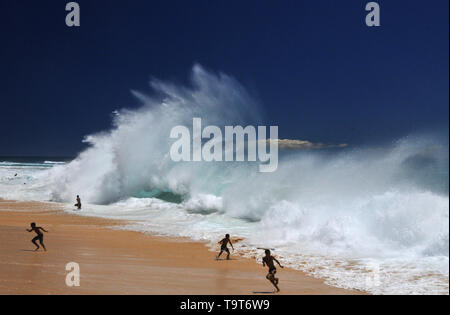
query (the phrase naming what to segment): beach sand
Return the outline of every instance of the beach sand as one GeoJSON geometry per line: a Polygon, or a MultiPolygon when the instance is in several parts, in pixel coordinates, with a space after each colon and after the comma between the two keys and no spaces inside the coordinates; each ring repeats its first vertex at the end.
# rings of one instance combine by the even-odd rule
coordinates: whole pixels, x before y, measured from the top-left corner
{"type": "MultiPolygon", "coordinates": [[[[257,260],[233,256],[231,261],[215,260],[216,253],[209,251],[205,244],[182,239],[151,236],[137,232],[111,229],[125,222],[67,214],[56,203],[20,202],[0,200],[0,294],[195,294],[267,294],[273,291],[273,287],[265,278],[267,270],[257,260]],[[26,231],[32,221],[50,231],[45,233],[44,242],[48,251],[33,252],[35,246],[29,241],[36,235],[26,231]],[[79,287],[67,287],[65,281],[67,273],[65,267],[68,262],[79,263],[81,278],[79,287]]],[[[335,288],[324,284],[322,280],[312,278],[299,271],[277,268],[280,281],[281,294],[362,294],[359,292],[335,288]]]]}

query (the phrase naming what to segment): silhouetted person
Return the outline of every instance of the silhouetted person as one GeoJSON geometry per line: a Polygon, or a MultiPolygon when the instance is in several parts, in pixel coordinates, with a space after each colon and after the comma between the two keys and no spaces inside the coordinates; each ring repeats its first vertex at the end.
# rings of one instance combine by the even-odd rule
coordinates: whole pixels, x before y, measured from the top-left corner
{"type": "Polygon", "coordinates": [[[270,250],[266,249],[265,252],[266,256],[262,258],[263,266],[264,267],[267,265],[269,269],[268,273],[266,277],[275,287],[278,293],[280,290],[278,286],[279,279],[275,278],[276,270],[274,263],[274,261],[282,268],[284,268],[279,262],[277,259],[272,256],[271,255],[270,250]]]}
{"type": "Polygon", "coordinates": [[[33,231],[38,235],[32,239],[32,243],[36,246],[35,252],[36,251],[40,248],[36,241],[39,240],[40,243],[44,250],[46,251],[45,244],[44,246],[43,239],[43,233],[40,231],[49,232],[44,229],[45,228],[39,227],[38,228],[34,222],[29,225],[31,225],[31,229],[27,229],[28,233],[33,231]]]}
{"type": "Polygon", "coordinates": [[[230,258],[230,252],[227,246],[228,244],[229,243],[234,251],[234,248],[232,244],[230,239],[230,235],[226,233],[225,238],[224,238],[219,242],[217,243],[222,245],[221,246],[220,252],[217,257],[218,260],[219,258],[223,252],[227,252],[227,260],[231,259],[230,258]]]}
{"type": "Polygon", "coordinates": [[[77,195],[76,200],[77,203],[74,205],[80,210],[81,208],[81,200],[79,196],[80,195],[77,195]]]}

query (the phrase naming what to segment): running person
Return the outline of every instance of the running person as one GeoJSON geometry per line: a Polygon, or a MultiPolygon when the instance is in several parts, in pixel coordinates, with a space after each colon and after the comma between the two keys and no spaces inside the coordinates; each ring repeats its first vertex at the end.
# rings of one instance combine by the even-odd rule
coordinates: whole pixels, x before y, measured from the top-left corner
{"type": "Polygon", "coordinates": [[[39,240],[40,243],[44,250],[45,252],[46,250],[46,248],[43,242],[43,233],[40,231],[49,232],[44,229],[45,228],[39,227],[38,228],[34,222],[30,224],[31,228],[32,229],[27,229],[28,233],[33,231],[38,235],[32,239],[32,243],[36,246],[35,252],[36,251],[40,248],[36,241],[39,240]]]}
{"type": "Polygon", "coordinates": [[[219,258],[223,252],[227,252],[227,260],[231,259],[230,258],[230,252],[227,246],[228,242],[230,244],[234,252],[234,248],[232,242],[231,244],[230,235],[226,233],[225,238],[224,238],[219,242],[217,243],[222,245],[221,246],[220,252],[217,257],[216,259],[220,259],[219,258]]]}
{"type": "Polygon", "coordinates": [[[266,256],[262,258],[263,266],[264,267],[267,265],[269,269],[268,273],[266,277],[275,287],[278,293],[280,290],[278,286],[279,279],[275,277],[276,272],[276,268],[274,264],[274,260],[281,268],[284,268],[277,259],[272,256],[269,249],[266,249],[265,252],[266,256]]]}

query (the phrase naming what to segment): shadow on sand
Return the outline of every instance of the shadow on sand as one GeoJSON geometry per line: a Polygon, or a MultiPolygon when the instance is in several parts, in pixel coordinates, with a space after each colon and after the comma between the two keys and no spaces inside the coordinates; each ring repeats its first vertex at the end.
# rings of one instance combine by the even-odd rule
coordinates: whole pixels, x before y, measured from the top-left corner
{"type": "Polygon", "coordinates": [[[277,292],[273,291],[254,291],[251,293],[256,294],[274,294],[277,292]]]}

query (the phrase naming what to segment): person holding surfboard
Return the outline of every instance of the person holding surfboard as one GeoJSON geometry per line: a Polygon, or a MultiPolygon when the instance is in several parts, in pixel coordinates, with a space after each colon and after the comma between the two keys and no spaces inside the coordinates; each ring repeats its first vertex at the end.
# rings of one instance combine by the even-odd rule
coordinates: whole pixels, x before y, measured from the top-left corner
{"type": "Polygon", "coordinates": [[[274,260],[281,268],[284,268],[276,258],[272,256],[270,250],[266,248],[265,253],[265,258],[264,256],[262,260],[264,268],[267,265],[269,269],[267,274],[266,277],[274,286],[276,288],[277,292],[281,292],[278,286],[279,280],[278,278],[275,278],[276,270],[276,268],[274,264],[274,260]]]}

